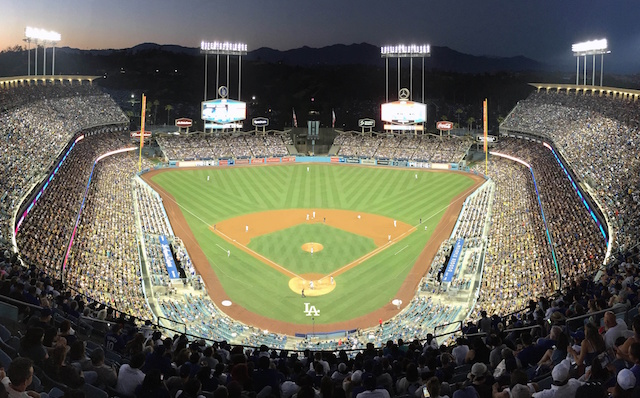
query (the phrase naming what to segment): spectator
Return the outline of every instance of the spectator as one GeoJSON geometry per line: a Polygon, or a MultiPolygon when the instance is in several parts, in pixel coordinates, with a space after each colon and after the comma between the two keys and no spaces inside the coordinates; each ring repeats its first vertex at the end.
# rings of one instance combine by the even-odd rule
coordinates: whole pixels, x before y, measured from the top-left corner
{"type": "Polygon", "coordinates": [[[144,382],[145,374],[140,369],[144,364],[144,353],[138,353],[133,356],[129,364],[124,364],[119,368],[116,390],[121,394],[128,396],[134,395],[136,388],[144,382]]]}

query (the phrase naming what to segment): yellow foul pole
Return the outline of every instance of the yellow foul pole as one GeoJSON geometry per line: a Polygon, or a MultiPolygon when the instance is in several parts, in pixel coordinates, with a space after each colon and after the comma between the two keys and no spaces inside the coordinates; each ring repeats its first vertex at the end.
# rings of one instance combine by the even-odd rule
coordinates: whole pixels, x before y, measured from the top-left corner
{"type": "Polygon", "coordinates": [[[141,120],[140,141],[139,158],[138,164],[139,170],[139,172],[141,172],[142,162],[141,163],[142,155],[142,151],[144,143],[144,135],[145,121],[146,101],[146,97],[143,93],[142,95],[142,99],[141,120]]]}
{"type": "Polygon", "coordinates": [[[485,175],[489,174],[488,173],[488,111],[487,98],[483,102],[483,135],[485,159],[485,175]]]}

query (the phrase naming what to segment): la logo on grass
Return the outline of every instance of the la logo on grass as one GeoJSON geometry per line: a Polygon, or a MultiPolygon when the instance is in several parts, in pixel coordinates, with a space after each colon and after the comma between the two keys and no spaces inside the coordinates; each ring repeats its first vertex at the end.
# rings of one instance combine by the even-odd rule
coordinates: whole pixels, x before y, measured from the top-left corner
{"type": "Polygon", "coordinates": [[[307,315],[305,316],[319,316],[320,312],[314,305],[310,305],[310,303],[303,303],[305,304],[305,308],[303,312],[307,315]]]}

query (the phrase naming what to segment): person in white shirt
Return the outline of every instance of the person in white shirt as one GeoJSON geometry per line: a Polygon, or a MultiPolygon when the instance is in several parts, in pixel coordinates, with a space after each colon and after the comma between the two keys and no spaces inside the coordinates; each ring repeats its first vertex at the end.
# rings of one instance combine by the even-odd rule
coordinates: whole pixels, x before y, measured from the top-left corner
{"type": "Polygon", "coordinates": [[[604,315],[604,324],[606,332],[604,336],[605,344],[607,351],[613,350],[615,343],[616,339],[621,336],[627,338],[633,335],[633,332],[628,329],[626,322],[622,319],[617,319],[615,315],[612,311],[607,311],[604,315]]]}
{"type": "Polygon", "coordinates": [[[537,392],[532,396],[535,398],[546,398],[575,397],[575,392],[583,383],[573,378],[569,378],[570,368],[571,364],[569,360],[565,359],[553,368],[552,375],[553,382],[551,388],[537,392]]]}
{"type": "Polygon", "coordinates": [[[116,386],[116,390],[123,395],[133,396],[137,387],[144,381],[145,375],[140,368],[144,365],[145,357],[144,353],[138,353],[133,355],[129,364],[123,364],[120,368],[118,374],[118,378],[116,386]]]}

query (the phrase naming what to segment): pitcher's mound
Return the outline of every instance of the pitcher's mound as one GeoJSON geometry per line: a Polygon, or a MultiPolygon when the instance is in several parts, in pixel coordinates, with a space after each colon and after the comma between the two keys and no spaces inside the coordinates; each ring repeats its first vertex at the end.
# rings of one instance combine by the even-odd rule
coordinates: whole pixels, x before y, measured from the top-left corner
{"type": "Polygon", "coordinates": [[[311,242],[307,243],[306,243],[301,246],[302,250],[303,250],[307,252],[316,253],[322,250],[323,250],[323,245],[319,243],[311,242]]]}
{"type": "Polygon", "coordinates": [[[331,276],[318,274],[304,274],[299,277],[290,278],[289,285],[290,289],[301,296],[302,290],[304,288],[304,294],[308,297],[319,296],[330,293],[336,286],[335,280],[331,283],[331,276]],[[311,281],[313,284],[313,290],[311,287],[311,281]]]}

